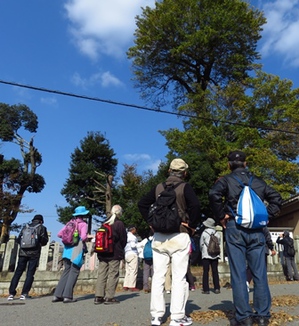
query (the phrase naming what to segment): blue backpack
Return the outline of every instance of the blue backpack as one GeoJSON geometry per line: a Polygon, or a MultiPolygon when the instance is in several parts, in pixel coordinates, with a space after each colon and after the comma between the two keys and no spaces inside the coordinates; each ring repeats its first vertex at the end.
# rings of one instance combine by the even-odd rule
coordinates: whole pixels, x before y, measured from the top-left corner
{"type": "Polygon", "coordinates": [[[153,259],[152,246],[152,240],[149,240],[149,238],[144,247],[143,253],[143,256],[145,260],[151,260],[153,259]]]}
{"type": "Polygon", "coordinates": [[[231,207],[230,208],[237,224],[245,228],[257,229],[267,226],[268,220],[268,213],[265,205],[260,198],[251,187],[253,176],[251,176],[249,180],[248,185],[244,185],[242,181],[235,176],[233,176],[240,184],[243,188],[240,194],[237,206],[236,212],[235,213],[231,207]]]}

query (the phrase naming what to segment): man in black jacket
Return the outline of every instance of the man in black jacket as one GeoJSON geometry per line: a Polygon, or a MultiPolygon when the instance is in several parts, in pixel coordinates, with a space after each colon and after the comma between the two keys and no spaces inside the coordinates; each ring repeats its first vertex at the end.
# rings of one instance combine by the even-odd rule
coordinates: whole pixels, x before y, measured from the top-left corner
{"type": "Polygon", "coordinates": [[[282,234],[277,237],[276,243],[283,245],[284,250],[283,252],[283,256],[286,267],[287,280],[290,281],[299,281],[299,276],[294,256],[289,254],[288,251],[289,246],[292,245],[294,246],[294,241],[290,236],[289,231],[285,230],[282,234]]]}
{"type": "MultiPolygon", "coordinates": [[[[43,224],[44,220],[42,215],[38,214],[39,215],[35,215],[32,221],[28,226],[36,227],[36,231],[37,237],[36,246],[32,248],[24,248],[20,247],[19,252],[18,263],[13,277],[10,284],[8,300],[10,301],[13,300],[17,292],[16,289],[18,285],[20,279],[27,266],[27,272],[25,281],[21,293],[20,300],[25,300],[28,296],[30,290],[32,286],[34,279],[34,275],[38,266],[41,252],[41,247],[46,245],[48,242],[48,235],[47,228],[43,224]]],[[[20,233],[17,240],[18,243],[21,244],[24,227],[20,233]]]]}
{"type": "Polygon", "coordinates": [[[246,168],[246,158],[245,153],[238,151],[233,151],[228,155],[229,165],[232,172],[224,177],[218,179],[212,188],[209,193],[209,198],[214,217],[225,229],[226,249],[229,261],[234,305],[236,310],[235,317],[231,322],[231,326],[242,325],[249,326],[253,325],[253,321],[262,326],[269,324],[271,302],[271,298],[268,284],[265,257],[265,238],[262,228],[256,229],[251,229],[240,226],[236,223],[233,212],[235,212],[240,194],[243,188],[235,178],[236,176],[243,184],[247,185],[251,176],[253,176],[251,187],[258,195],[262,201],[267,201],[267,211],[270,219],[279,213],[282,200],[280,194],[266,184],[263,180],[252,175],[246,168]],[[246,284],[246,267],[247,263],[253,275],[254,285],[253,305],[255,312],[254,314],[249,303],[249,297],[246,284]]]}
{"type": "MultiPolygon", "coordinates": [[[[181,228],[174,232],[167,233],[157,232],[153,229],[154,233],[152,242],[153,256],[153,264],[154,270],[152,282],[151,297],[151,305],[150,309],[152,318],[151,325],[161,325],[163,316],[165,312],[164,288],[167,269],[171,260],[172,275],[171,302],[170,308],[171,316],[170,326],[181,325],[186,326],[192,324],[192,319],[185,316],[185,308],[188,297],[189,286],[186,280],[186,275],[188,267],[190,247],[191,243],[189,233],[193,234],[200,218],[200,206],[199,201],[191,185],[183,181],[187,174],[188,166],[186,162],[179,158],[172,160],[169,169],[169,176],[166,181],[166,186],[171,185],[176,186],[175,190],[176,194],[176,201],[178,208],[179,215],[182,220],[181,228]]],[[[138,204],[140,212],[144,219],[148,222],[148,215],[150,206],[155,202],[157,197],[164,189],[163,185],[159,184],[143,197],[141,199],[138,204]]]]}

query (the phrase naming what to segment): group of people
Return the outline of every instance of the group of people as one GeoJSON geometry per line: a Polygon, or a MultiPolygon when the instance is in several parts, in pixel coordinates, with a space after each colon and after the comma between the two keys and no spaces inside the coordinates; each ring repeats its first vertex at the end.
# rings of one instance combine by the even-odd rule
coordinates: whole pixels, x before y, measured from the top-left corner
{"type": "MultiPolygon", "coordinates": [[[[169,175],[165,182],[154,187],[139,200],[138,207],[143,218],[148,222],[149,210],[166,185],[175,185],[176,203],[181,221],[179,229],[170,233],[158,232],[149,224],[152,232],[143,244],[138,243],[135,225],[127,229],[121,220],[122,208],[118,205],[113,206],[109,217],[105,223],[112,225],[114,249],[112,253],[97,253],[99,263],[98,276],[95,288],[95,304],[109,304],[120,303],[114,296],[119,279],[119,270],[121,261],[125,261],[126,272],[123,286],[125,290],[135,291],[138,268],[138,255],[140,255],[140,246],[144,246],[150,240],[152,249],[152,259],[143,259],[144,277],[144,290],[151,293],[150,307],[151,325],[159,326],[163,323],[166,311],[164,294],[165,290],[166,275],[171,271],[170,326],[187,326],[192,324],[192,319],[186,315],[186,306],[190,288],[187,277],[190,260],[191,239],[200,221],[200,204],[197,196],[191,185],[185,181],[188,171],[188,164],[178,157],[170,162],[169,175]],[[148,285],[148,275],[152,276],[150,289],[148,285]]],[[[255,324],[262,326],[269,325],[271,300],[267,277],[265,254],[266,239],[262,228],[250,229],[238,225],[232,213],[236,208],[242,187],[235,177],[239,179],[246,185],[252,176],[252,188],[262,200],[267,202],[267,211],[270,219],[279,214],[282,199],[279,193],[269,186],[262,179],[255,176],[247,169],[245,152],[233,151],[228,154],[228,163],[231,173],[219,178],[209,192],[209,199],[213,217],[204,221],[205,229],[200,238],[200,247],[202,252],[203,276],[203,286],[202,291],[205,295],[210,293],[208,272],[211,265],[215,293],[220,293],[220,285],[218,273],[218,256],[210,256],[207,250],[208,238],[215,232],[215,225],[222,226],[225,234],[226,252],[229,261],[235,317],[231,321],[231,326],[243,325],[248,326],[255,324]],[[246,282],[249,269],[254,282],[253,309],[250,304],[246,282]]],[[[65,246],[63,253],[64,270],[54,293],[53,302],[75,302],[73,290],[83,263],[83,257],[84,243],[88,238],[87,225],[83,218],[90,212],[83,206],[78,206],[73,215],[78,222],[78,229],[82,244],[80,248],[65,246]]],[[[32,282],[38,259],[32,260],[25,256],[19,263],[9,289],[9,295],[13,299],[23,266],[29,261],[31,274],[22,291],[23,296],[28,295],[32,282]]],[[[47,233],[40,215],[36,215],[32,223],[40,223],[40,246],[47,244],[47,233]]],[[[285,233],[283,239],[277,239],[277,243],[287,246],[284,240],[289,236],[285,233]]],[[[288,278],[299,279],[297,272],[288,278]]],[[[286,262],[294,268],[292,258],[286,262]]]]}

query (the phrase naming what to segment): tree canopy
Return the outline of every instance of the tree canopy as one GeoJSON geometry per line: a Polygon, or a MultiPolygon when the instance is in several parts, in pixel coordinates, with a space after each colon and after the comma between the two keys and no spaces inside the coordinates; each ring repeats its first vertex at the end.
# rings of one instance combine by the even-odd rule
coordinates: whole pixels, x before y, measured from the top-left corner
{"type": "Polygon", "coordinates": [[[158,106],[165,105],[170,98],[175,105],[185,103],[188,99],[185,94],[197,94],[199,89],[206,90],[209,85],[225,86],[229,81],[241,81],[248,76],[248,72],[252,69],[252,64],[261,57],[256,50],[257,42],[261,37],[260,33],[266,20],[261,12],[250,7],[248,3],[240,0],[218,0],[214,1],[204,0],[165,0],[157,3],[155,8],[143,8],[142,14],[136,18],[137,28],[135,34],[135,45],[128,50],[128,58],[132,59],[133,70],[136,87],[140,88],[143,97],[154,102],[158,106]]]}

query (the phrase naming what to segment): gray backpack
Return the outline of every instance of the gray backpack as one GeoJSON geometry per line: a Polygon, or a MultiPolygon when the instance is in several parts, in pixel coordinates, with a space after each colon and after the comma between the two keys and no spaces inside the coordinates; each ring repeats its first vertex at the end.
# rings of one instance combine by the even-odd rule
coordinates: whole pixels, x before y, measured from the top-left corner
{"type": "Polygon", "coordinates": [[[23,249],[29,249],[36,248],[38,245],[38,239],[37,228],[40,224],[35,225],[37,226],[31,226],[28,224],[26,224],[22,231],[20,243],[20,247],[23,249]]]}

